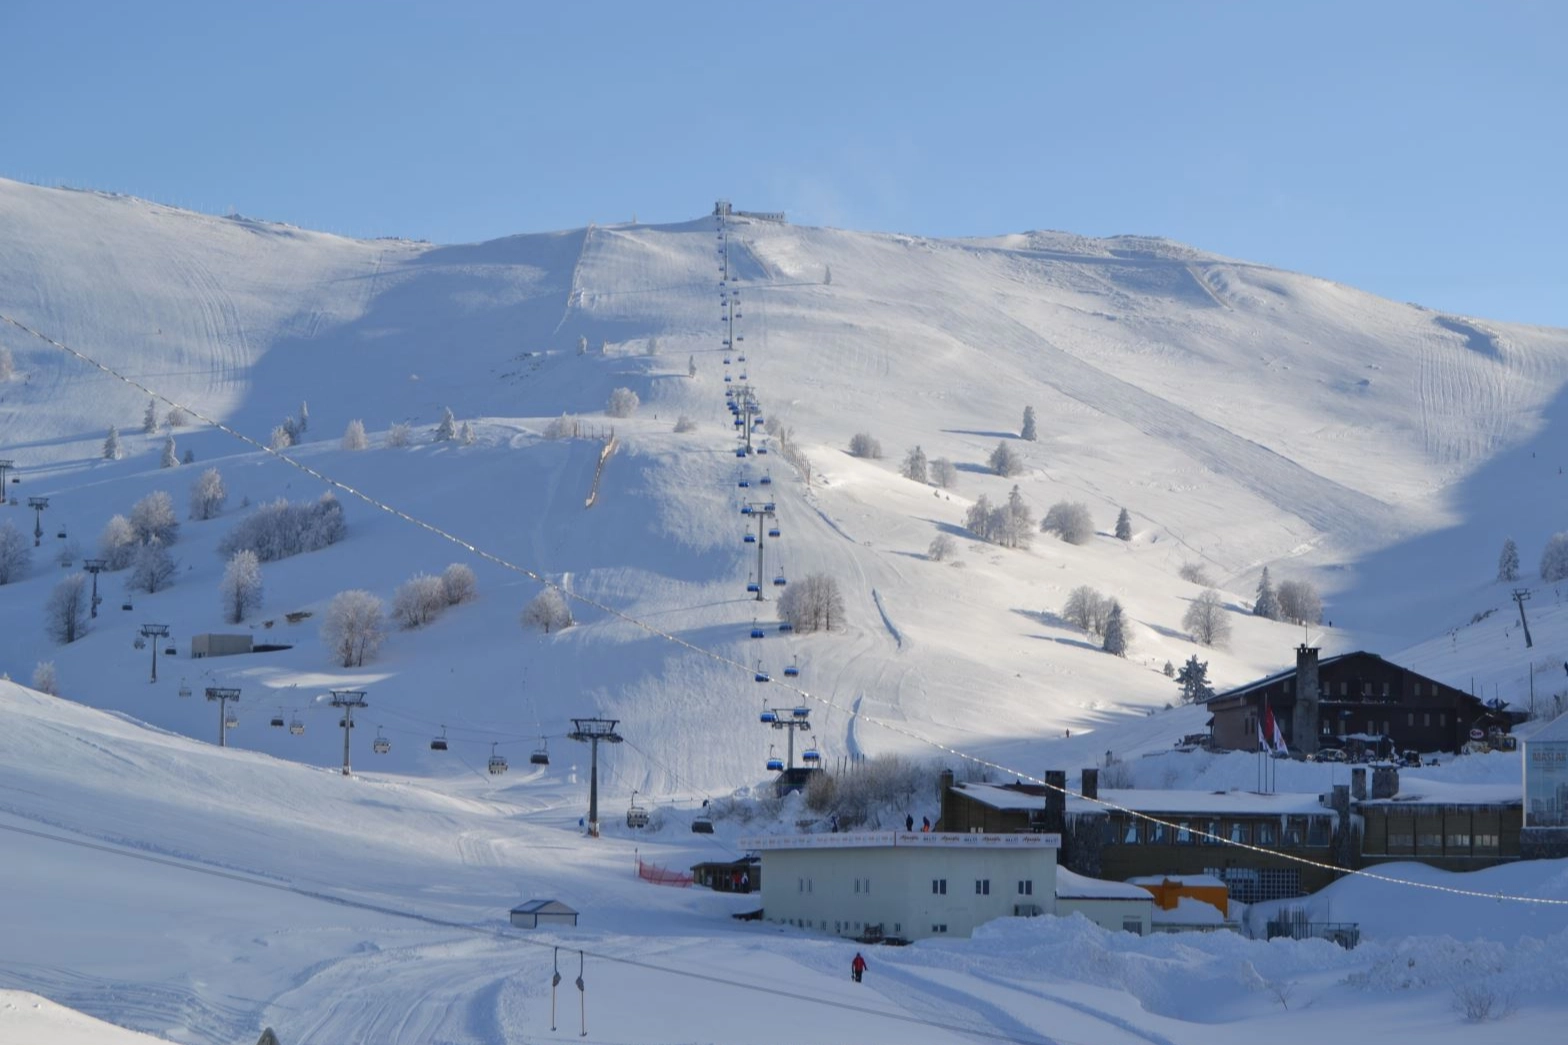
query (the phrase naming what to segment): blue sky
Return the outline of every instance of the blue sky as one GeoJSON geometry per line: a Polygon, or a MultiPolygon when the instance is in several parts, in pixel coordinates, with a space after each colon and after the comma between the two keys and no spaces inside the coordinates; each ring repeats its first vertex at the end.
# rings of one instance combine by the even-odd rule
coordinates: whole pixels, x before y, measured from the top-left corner
{"type": "Polygon", "coordinates": [[[670,221],[703,214],[720,195],[743,207],[784,209],[801,222],[946,236],[1051,228],[1091,234],[1146,233],[1343,281],[1400,300],[1496,318],[1568,326],[1568,210],[1562,186],[1568,181],[1568,4],[1407,2],[1101,3],[637,3],[163,2],[145,4],[3,0],[0,36],[10,42],[0,66],[0,176],[121,191],[196,209],[239,212],[352,235],[402,235],[452,242],[616,220],[670,221]]]}

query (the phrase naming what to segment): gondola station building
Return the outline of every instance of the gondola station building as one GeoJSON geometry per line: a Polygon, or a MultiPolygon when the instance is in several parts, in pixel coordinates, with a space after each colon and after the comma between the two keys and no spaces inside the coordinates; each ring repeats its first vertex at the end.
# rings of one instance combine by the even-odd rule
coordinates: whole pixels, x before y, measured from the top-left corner
{"type": "Polygon", "coordinates": [[[869,831],[821,834],[764,836],[739,840],[742,847],[761,854],[763,917],[769,921],[852,938],[914,940],[937,936],[968,937],[976,927],[995,918],[1055,913],[1056,857],[1061,835],[1044,833],[1005,834],[869,831]]]}

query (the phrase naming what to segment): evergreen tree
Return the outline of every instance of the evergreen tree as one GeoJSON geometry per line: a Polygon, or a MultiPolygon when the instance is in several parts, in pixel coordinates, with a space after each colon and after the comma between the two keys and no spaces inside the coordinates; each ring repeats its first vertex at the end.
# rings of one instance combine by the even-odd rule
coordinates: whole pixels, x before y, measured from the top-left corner
{"type": "Polygon", "coordinates": [[[347,423],[342,440],[342,449],[349,451],[361,451],[368,448],[369,443],[362,420],[354,419],[347,423]]]}
{"type": "Polygon", "coordinates": [[[1036,418],[1034,408],[1027,405],[1024,410],[1020,436],[1025,441],[1037,441],[1036,418]]]}
{"type": "Polygon", "coordinates": [[[473,445],[476,441],[476,434],[471,424],[465,420],[459,427],[457,438],[460,445],[467,446],[473,445]]]}
{"type": "Polygon", "coordinates": [[[918,444],[910,451],[906,457],[901,470],[904,477],[925,484],[928,480],[928,465],[926,456],[918,444]]]}
{"type": "Polygon", "coordinates": [[[158,425],[157,420],[156,402],[150,399],[144,412],[143,429],[143,434],[154,434],[157,430],[158,425]]]}
{"type": "Polygon", "coordinates": [[[123,456],[117,427],[111,426],[103,445],[102,458],[109,460],[118,460],[123,456]]]}
{"type": "Polygon", "coordinates": [[[1514,540],[1509,536],[1503,545],[1498,564],[1497,579],[1501,581],[1512,582],[1518,579],[1520,562],[1518,550],[1514,540]]]}
{"type": "Polygon", "coordinates": [[[1164,664],[1162,671],[1165,676],[1172,679],[1175,675],[1175,669],[1171,661],[1167,660],[1164,664]]]}
{"type": "Polygon", "coordinates": [[[1123,610],[1119,602],[1113,599],[1105,623],[1102,648],[1105,652],[1122,657],[1126,657],[1127,645],[1123,610]]]}
{"type": "Polygon", "coordinates": [[[1132,537],[1132,530],[1129,512],[1126,508],[1122,508],[1116,520],[1114,535],[1119,540],[1130,541],[1132,537]]]}
{"type": "Polygon", "coordinates": [[[166,437],[161,458],[160,467],[165,468],[177,467],[179,463],[174,440],[172,434],[166,437]]]}
{"type": "Polygon", "coordinates": [[[1254,615],[1273,620],[1280,620],[1282,615],[1277,596],[1272,585],[1268,567],[1264,566],[1257,590],[1253,611],[1254,615]]]}
{"type": "Polygon", "coordinates": [[[1208,662],[1200,662],[1194,653],[1176,675],[1175,680],[1182,690],[1182,698],[1185,703],[1201,703],[1214,696],[1214,691],[1207,678],[1208,662]]]}
{"type": "Polygon", "coordinates": [[[998,445],[988,458],[988,465],[995,474],[1005,477],[1011,477],[1023,472],[1023,459],[1004,441],[999,441],[998,445]]]}
{"type": "Polygon", "coordinates": [[[694,355],[689,356],[688,369],[688,378],[694,378],[697,376],[697,367],[695,361],[694,355]]]}
{"type": "Polygon", "coordinates": [[[300,408],[297,426],[299,432],[302,433],[308,429],[309,419],[308,403],[302,400],[300,408]]]}
{"type": "Polygon", "coordinates": [[[455,439],[457,434],[455,418],[452,412],[448,406],[443,412],[443,416],[434,434],[434,441],[451,441],[455,439]]]}

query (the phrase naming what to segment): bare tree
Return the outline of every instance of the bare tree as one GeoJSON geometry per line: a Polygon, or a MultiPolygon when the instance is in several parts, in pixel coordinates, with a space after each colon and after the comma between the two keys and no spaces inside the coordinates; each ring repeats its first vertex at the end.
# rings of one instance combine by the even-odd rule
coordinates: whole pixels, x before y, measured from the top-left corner
{"type": "Polygon", "coordinates": [[[165,418],[165,425],[170,429],[185,427],[188,423],[188,418],[186,413],[180,406],[175,406],[170,408],[165,418]]]}
{"type": "Polygon", "coordinates": [[[1228,644],[1231,632],[1231,624],[1226,613],[1222,598],[1216,590],[1210,588],[1201,593],[1192,603],[1183,617],[1183,627],[1191,633],[1196,641],[1205,646],[1214,647],[1228,644]]]}
{"type": "Polygon", "coordinates": [[[286,425],[279,425],[274,427],[270,433],[268,445],[271,450],[278,451],[286,450],[294,445],[294,432],[286,425]]]}
{"type": "Polygon", "coordinates": [[[521,622],[524,627],[537,628],[547,633],[563,630],[571,626],[575,623],[566,599],[557,588],[547,587],[525,606],[521,616],[521,622]]]}
{"type": "Polygon", "coordinates": [[[112,571],[123,569],[129,566],[140,542],[135,529],[124,515],[115,514],[107,523],[100,537],[100,556],[105,559],[107,568],[112,571]]]}
{"type": "Polygon", "coordinates": [[[1281,618],[1300,624],[1318,624],[1322,622],[1323,609],[1321,599],[1316,589],[1310,582],[1301,580],[1287,580],[1280,583],[1277,594],[1277,599],[1281,618]]]}
{"type": "Polygon", "coordinates": [[[11,522],[8,520],[0,524],[0,585],[11,583],[24,575],[30,565],[32,548],[25,535],[11,522]]]}
{"type": "Polygon", "coordinates": [[[218,468],[209,468],[202,473],[192,485],[190,492],[190,518],[197,520],[208,520],[222,513],[228,494],[218,468]]]}
{"type": "Polygon", "coordinates": [[[937,535],[929,545],[927,553],[928,559],[934,562],[941,562],[951,560],[957,554],[957,544],[950,535],[943,533],[937,535]]]}
{"type": "Polygon", "coordinates": [[[155,538],[166,545],[172,545],[178,540],[179,526],[171,495],[164,491],[154,491],[141,498],[132,508],[129,521],[138,542],[145,543],[155,538]]]}
{"type": "Polygon", "coordinates": [[[944,457],[939,457],[931,462],[930,467],[929,479],[936,486],[945,489],[952,489],[957,486],[958,475],[956,467],[951,460],[944,457]]]}
{"type": "Polygon", "coordinates": [[[449,605],[456,605],[470,601],[477,597],[477,581],[473,570],[464,563],[452,563],[442,572],[441,579],[444,596],[449,605]]]}
{"type": "Polygon", "coordinates": [[[629,388],[619,387],[611,391],[607,404],[606,411],[609,417],[620,418],[631,417],[640,406],[640,397],[629,388]]]}
{"type": "Polygon", "coordinates": [[[849,452],[852,456],[869,459],[880,459],[882,455],[882,448],[879,440],[864,431],[853,435],[849,444],[849,452]]]}
{"type": "Polygon", "coordinates": [[[411,435],[409,424],[402,422],[396,422],[389,427],[386,438],[386,447],[391,448],[403,448],[409,446],[411,435]]]}
{"type": "Polygon", "coordinates": [[[842,622],[845,614],[845,603],[836,580],[824,573],[815,573],[790,585],[775,606],[779,619],[789,621],[797,632],[831,631],[842,622]]]}
{"type": "Polygon", "coordinates": [[[394,594],[392,605],[392,618],[404,629],[418,628],[437,618],[449,604],[440,578],[420,572],[399,587],[394,594]]]}
{"type": "Polygon", "coordinates": [[[1203,564],[1198,562],[1184,562],[1178,570],[1181,579],[1197,585],[1208,587],[1214,583],[1203,564]]]}
{"type": "Polygon", "coordinates": [[[248,612],[260,606],[263,596],[263,584],[260,560],[254,551],[243,549],[233,553],[228,560],[220,586],[220,598],[227,622],[233,624],[240,623],[248,612]]]}
{"type": "Polygon", "coordinates": [[[39,661],[36,665],[32,677],[31,688],[47,695],[58,695],[58,679],[54,661],[39,661]]]}
{"type": "Polygon", "coordinates": [[[1056,534],[1060,539],[1070,544],[1079,545],[1085,544],[1093,538],[1095,532],[1091,515],[1087,506],[1080,502],[1060,501],[1050,507],[1041,525],[1042,531],[1056,534]]]}
{"type": "Polygon", "coordinates": [[[341,592],[329,603],[321,629],[321,639],[332,651],[343,667],[363,666],[365,659],[374,657],[385,637],[385,620],[382,600],[368,591],[356,589],[341,592]]]}
{"type": "Polygon", "coordinates": [[[1102,623],[1109,614],[1110,599],[1091,587],[1083,584],[1070,592],[1061,614],[1063,619],[1089,633],[1097,635],[1101,633],[1102,623]]]}
{"type": "Polygon", "coordinates": [[[906,478],[921,483],[928,483],[928,464],[926,456],[918,444],[908,452],[901,468],[901,474],[906,478]]]}
{"type": "Polygon", "coordinates": [[[89,591],[84,574],[77,573],[66,577],[55,586],[45,605],[45,629],[50,638],[62,644],[72,643],[84,635],[88,629],[89,591]]]}
{"type": "Polygon", "coordinates": [[[177,565],[169,551],[155,536],[138,548],[133,563],[131,575],[126,581],[127,587],[152,594],[171,586],[177,571],[177,565]]]}
{"type": "Polygon", "coordinates": [[[995,474],[1005,477],[1011,477],[1020,474],[1023,470],[1024,464],[1021,456],[1005,440],[999,442],[988,458],[988,466],[995,474]]]}
{"type": "Polygon", "coordinates": [[[348,451],[361,451],[368,448],[369,442],[361,419],[353,419],[348,422],[342,438],[342,449],[348,451]]]}

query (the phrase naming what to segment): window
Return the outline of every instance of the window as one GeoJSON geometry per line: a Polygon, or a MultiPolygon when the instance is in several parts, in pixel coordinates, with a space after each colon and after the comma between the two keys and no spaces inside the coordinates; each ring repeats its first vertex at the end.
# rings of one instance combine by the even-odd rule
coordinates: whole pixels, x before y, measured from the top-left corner
{"type": "Polygon", "coordinates": [[[1431,716],[1430,712],[1425,712],[1423,715],[1423,726],[1430,727],[1431,723],[1431,716]]]}
{"type": "Polygon", "coordinates": [[[1382,695],[1386,700],[1390,695],[1390,683],[1386,681],[1382,683],[1382,695]]]}
{"type": "Polygon", "coordinates": [[[854,892],[858,895],[861,891],[861,879],[857,878],[854,881],[854,892]]]}
{"type": "Polygon", "coordinates": [[[1329,845],[1331,839],[1330,818],[1321,816],[1315,816],[1308,819],[1308,825],[1307,846],[1321,847],[1329,845]]]}
{"type": "Polygon", "coordinates": [[[1417,833],[1417,850],[1441,850],[1443,843],[1443,834],[1435,832],[1423,831],[1417,833]]]}
{"type": "Polygon", "coordinates": [[[1252,839],[1251,835],[1250,824],[1242,821],[1237,821],[1230,824],[1229,837],[1231,842],[1245,844],[1250,844],[1252,839]]]}
{"type": "Polygon", "coordinates": [[[842,932],[842,926],[841,921],[835,920],[835,932],[842,932]]]}
{"type": "Polygon", "coordinates": [[[990,895],[990,886],[991,884],[989,879],[980,879],[975,881],[975,895],[990,895]]]}
{"type": "Polygon", "coordinates": [[[1348,696],[1348,682],[1342,681],[1340,684],[1340,696],[1348,696]]]}
{"type": "Polygon", "coordinates": [[[1414,695],[1418,697],[1422,695],[1422,683],[1419,681],[1414,681],[1413,687],[1414,695]]]}
{"type": "Polygon", "coordinates": [[[798,891],[803,893],[805,890],[805,878],[798,878],[798,891]]]}
{"type": "Polygon", "coordinates": [[[1166,824],[1162,822],[1149,821],[1146,825],[1146,837],[1149,844],[1165,844],[1169,841],[1166,824]]]}
{"type": "Polygon", "coordinates": [[[1491,833],[1478,833],[1473,836],[1474,850],[1479,851],[1495,852],[1498,848],[1498,835],[1491,833]]]}
{"type": "Polygon", "coordinates": [[[1391,735],[1391,724],[1388,720],[1384,720],[1383,725],[1383,736],[1387,737],[1391,735]]]}
{"type": "Polygon", "coordinates": [[[938,895],[947,895],[947,879],[933,879],[932,884],[932,893],[938,895]]]}
{"type": "Polygon", "coordinates": [[[902,926],[900,922],[894,922],[894,928],[895,934],[901,934],[902,930],[902,926]]]}
{"type": "Polygon", "coordinates": [[[1404,825],[1397,831],[1391,826],[1387,836],[1387,848],[1390,853],[1414,850],[1414,835],[1408,825],[1404,825]]]}
{"type": "Polygon", "coordinates": [[[1271,820],[1265,820],[1255,823],[1255,841],[1258,846],[1273,846],[1277,843],[1278,827],[1277,823],[1271,820]]]}
{"type": "Polygon", "coordinates": [[[1373,691],[1372,688],[1372,684],[1369,680],[1362,683],[1362,696],[1371,696],[1373,691]]]}
{"type": "Polygon", "coordinates": [[[1375,720],[1369,718],[1367,721],[1367,727],[1366,732],[1370,735],[1375,735],[1377,732],[1377,725],[1375,720]]]}
{"type": "Polygon", "coordinates": [[[1140,843],[1140,822],[1135,819],[1129,819],[1125,821],[1122,834],[1122,843],[1132,845],[1140,843]]]}
{"type": "Polygon", "coordinates": [[[944,923],[942,924],[933,924],[932,929],[932,934],[942,934],[948,931],[947,925],[944,923]]]}
{"type": "Polygon", "coordinates": [[[1022,880],[1018,882],[1018,893],[1021,895],[1033,895],[1033,884],[1032,880],[1022,880]]]}
{"type": "Polygon", "coordinates": [[[1142,935],[1142,923],[1140,918],[1123,918],[1123,931],[1129,932],[1135,935],[1142,935]]]}
{"type": "Polygon", "coordinates": [[[1176,844],[1181,845],[1191,844],[1193,840],[1189,821],[1183,820],[1177,822],[1175,834],[1175,840],[1176,844]]]}
{"type": "Polygon", "coordinates": [[[1446,848],[1451,851],[1456,850],[1461,850],[1468,852],[1471,847],[1471,836],[1466,833],[1451,833],[1446,836],[1446,848]]]}
{"type": "Polygon", "coordinates": [[[1413,727],[1415,724],[1415,716],[1413,712],[1409,712],[1411,713],[1407,713],[1407,726],[1413,727]]]}
{"type": "Polygon", "coordinates": [[[1439,712],[1439,727],[1446,727],[1446,712],[1439,712]]]}
{"type": "Polygon", "coordinates": [[[1303,844],[1305,833],[1305,818],[1298,816],[1289,816],[1286,821],[1285,844],[1292,847],[1298,847],[1303,844]]]}

